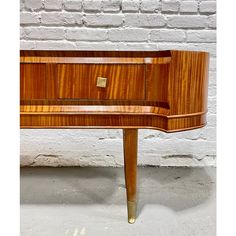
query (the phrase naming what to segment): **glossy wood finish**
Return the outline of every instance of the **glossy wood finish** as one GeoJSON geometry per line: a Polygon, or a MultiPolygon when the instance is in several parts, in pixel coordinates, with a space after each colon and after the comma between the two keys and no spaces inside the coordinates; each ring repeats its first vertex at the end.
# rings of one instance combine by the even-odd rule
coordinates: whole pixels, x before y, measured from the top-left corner
{"type": "Polygon", "coordinates": [[[208,53],[202,52],[180,51],[145,52],[102,52],[38,51],[21,51],[21,128],[66,128],[81,128],[85,127],[112,128],[132,127],[137,128],[151,128],[169,132],[198,128],[206,125],[208,70],[208,53]],[[61,110],[66,106],[78,106],[69,113],[50,112],[56,106],[61,106],[61,110]],[[96,80],[99,76],[107,78],[107,88],[100,88],[96,86],[96,80]],[[117,106],[126,106],[131,105],[131,113],[125,109],[117,111],[117,106]],[[99,113],[99,117],[95,112],[87,111],[95,107],[99,113]],[[85,110],[81,111],[81,106],[88,106],[85,110]],[[95,64],[91,63],[96,60],[95,64]]]}
{"type": "Polygon", "coordinates": [[[171,55],[170,51],[161,51],[157,52],[151,51],[143,51],[145,52],[133,51],[33,51],[35,50],[26,51],[22,50],[20,53],[20,62],[23,63],[65,63],[70,64],[68,63],[85,64],[154,64],[159,63],[157,64],[168,63],[171,59],[171,55]]]}
{"type": "Polygon", "coordinates": [[[146,99],[149,101],[160,101],[168,103],[168,83],[169,69],[170,65],[171,64],[168,63],[164,64],[156,64],[146,65],[146,99]]]}
{"type": "Polygon", "coordinates": [[[209,57],[208,53],[194,52],[186,52],[172,51],[172,58],[170,66],[168,84],[168,101],[171,108],[171,114],[181,114],[201,112],[207,112],[208,71],[209,61],[209,57]]]}
{"type": "Polygon", "coordinates": [[[124,129],[123,132],[123,144],[124,148],[125,178],[126,185],[127,201],[128,219],[129,223],[134,223],[136,218],[136,186],[137,166],[137,147],[138,133],[137,129],[124,129]]]}
{"type": "Polygon", "coordinates": [[[34,100],[33,101],[41,99],[45,100],[52,99],[57,99],[58,97],[57,69],[56,64],[32,63],[21,63],[20,66],[20,97],[22,102],[23,100],[30,101],[34,100]]]}
{"type": "Polygon", "coordinates": [[[82,99],[106,99],[141,100],[145,100],[145,79],[144,66],[140,65],[110,65],[98,65],[94,64],[90,65],[86,64],[85,65],[77,64],[59,64],[58,69],[59,98],[82,99]],[[98,77],[102,77],[107,78],[107,84],[105,88],[101,88],[96,86],[98,77]]]}
{"type": "Polygon", "coordinates": [[[48,98],[46,97],[46,93],[47,87],[46,89],[47,84],[46,79],[46,64],[21,64],[20,67],[20,81],[21,95],[20,93],[21,99],[25,99],[29,100],[33,99],[48,98]]]}
{"type": "Polygon", "coordinates": [[[126,127],[144,128],[155,128],[163,131],[170,132],[192,129],[192,127],[197,128],[202,127],[206,122],[206,114],[202,113],[175,115],[168,115],[169,110],[161,107],[139,106],[64,106],[35,106],[21,105],[21,127],[24,128],[98,128],[122,128],[126,127]],[[78,126],[79,123],[82,126],[78,126]]]}

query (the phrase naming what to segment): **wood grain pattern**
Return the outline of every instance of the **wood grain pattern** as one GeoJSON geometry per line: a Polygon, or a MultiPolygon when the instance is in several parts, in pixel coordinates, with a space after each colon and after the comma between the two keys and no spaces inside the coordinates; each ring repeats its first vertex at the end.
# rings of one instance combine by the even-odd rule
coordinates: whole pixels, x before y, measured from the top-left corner
{"type": "Polygon", "coordinates": [[[106,107],[108,104],[108,106],[113,105],[131,105],[148,106],[152,106],[169,109],[169,105],[168,102],[156,101],[136,100],[123,100],[115,99],[117,100],[98,99],[100,100],[92,99],[46,99],[48,100],[42,99],[33,99],[29,100],[23,99],[21,101],[21,105],[33,105],[31,106],[39,105],[37,106],[46,105],[50,106],[57,105],[62,105],[60,106],[67,105],[78,105],[76,106],[83,105],[98,105],[106,107]]]}
{"type": "Polygon", "coordinates": [[[128,216],[128,220],[130,223],[134,223],[136,216],[136,185],[137,179],[136,181],[137,175],[137,157],[138,135],[138,130],[136,129],[124,129],[123,132],[123,136],[124,156],[125,176],[126,190],[127,198],[128,216]]]}
{"type": "Polygon", "coordinates": [[[171,114],[177,114],[194,113],[202,111],[207,111],[208,81],[209,54],[202,52],[190,52],[172,51],[172,59],[170,65],[169,76],[168,81],[168,101],[171,108],[171,114]]]}
{"type": "Polygon", "coordinates": [[[41,63],[43,64],[27,63],[21,63],[20,66],[20,96],[21,100],[26,100],[30,101],[36,99],[54,99],[58,98],[57,79],[57,70],[56,65],[51,64],[47,64],[41,63]]]}
{"type": "Polygon", "coordinates": [[[152,64],[154,65],[147,65],[146,68],[146,89],[147,87],[146,94],[146,99],[149,101],[160,101],[168,103],[168,83],[169,69],[170,65],[168,64],[164,64],[158,65],[152,64]]]}
{"type": "Polygon", "coordinates": [[[42,128],[67,127],[75,128],[92,127],[106,127],[152,128],[170,132],[197,128],[206,125],[208,72],[209,54],[204,52],[176,51],[172,50],[160,52],[102,52],[41,51],[21,51],[21,127],[27,128],[36,127],[42,128]],[[107,89],[96,87],[96,76],[108,77],[107,89]],[[69,59],[81,61],[88,61],[83,64],[64,63],[69,59]],[[96,60],[95,64],[88,63],[92,58],[96,60]],[[111,63],[103,63],[109,60],[111,63]],[[156,59],[157,64],[153,63],[156,59]]]}
{"type": "Polygon", "coordinates": [[[144,106],[124,105],[120,106],[116,105],[110,106],[98,106],[100,105],[94,106],[87,106],[79,105],[81,106],[73,105],[49,105],[51,106],[45,105],[22,105],[21,104],[20,109],[21,114],[59,114],[57,113],[71,114],[75,113],[82,114],[97,114],[95,113],[104,114],[129,114],[148,114],[153,115],[164,116],[168,115],[169,110],[164,108],[152,106],[144,106]]]}
{"type": "Polygon", "coordinates": [[[57,99],[58,97],[59,88],[58,87],[58,71],[57,66],[56,64],[52,64],[48,63],[50,64],[46,64],[46,76],[47,74],[46,81],[47,79],[46,88],[46,96],[47,100],[50,99],[57,99]]]}
{"type": "Polygon", "coordinates": [[[140,65],[96,65],[66,64],[58,65],[59,87],[59,98],[82,99],[114,99],[133,100],[131,99],[140,100],[145,100],[145,81],[144,66],[140,65]],[[98,76],[107,78],[107,84],[106,88],[100,88],[96,86],[98,76]]]}
{"type": "Polygon", "coordinates": [[[46,88],[47,84],[46,79],[46,64],[21,64],[20,67],[20,95],[21,99],[29,99],[27,100],[35,99],[46,98],[46,88]]]}
{"type": "Polygon", "coordinates": [[[125,172],[126,189],[127,193],[127,200],[130,201],[135,202],[136,200],[136,185],[137,165],[137,149],[138,133],[137,129],[124,129],[123,132],[123,140],[124,152],[125,172]]]}
{"type": "Polygon", "coordinates": [[[43,113],[37,112],[21,112],[21,128],[78,128],[149,128],[156,129],[167,132],[173,132],[187,130],[201,127],[206,124],[206,114],[199,114],[187,116],[175,116],[175,117],[162,115],[144,114],[128,112],[127,113],[109,112],[111,113],[98,112],[83,112],[79,113],[75,112],[58,112],[53,113],[47,112],[43,113]]]}
{"type": "Polygon", "coordinates": [[[170,51],[161,51],[157,52],[149,51],[142,52],[134,51],[36,51],[32,50],[30,51],[26,51],[22,50],[20,53],[21,56],[20,61],[22,63],[65,63],[70,64],[68,63],[85,64],[157,64],[169,63],[171,59],[171,55],[170,51]]]}

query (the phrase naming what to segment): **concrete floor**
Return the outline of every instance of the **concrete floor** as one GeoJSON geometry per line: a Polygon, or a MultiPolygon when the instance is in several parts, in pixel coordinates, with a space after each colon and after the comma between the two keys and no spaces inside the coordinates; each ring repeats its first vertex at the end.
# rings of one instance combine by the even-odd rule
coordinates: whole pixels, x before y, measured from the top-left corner
{"type": "Polygon", "coordinates": [[[215,215],[215,168],[165,168],[145,167],[138,169],[138,217],[135,224],[132,225],[127,223],[126,201],[126,195],[124,181],[123,168],[21,168],[21,236],[77,236],[81,235],[104,236],[178,236],[216,236],[215,215]]]}

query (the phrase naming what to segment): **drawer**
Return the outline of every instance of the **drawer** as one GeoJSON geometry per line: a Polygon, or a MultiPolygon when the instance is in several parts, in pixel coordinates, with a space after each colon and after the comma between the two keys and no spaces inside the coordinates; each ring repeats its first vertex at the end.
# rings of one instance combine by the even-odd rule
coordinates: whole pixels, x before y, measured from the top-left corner
{"type": "Polygon", "coordinates": [[[140,64],[139,65],[135,64],[93,64],[57,64],[58,72],[58,77],[59,99],[95,99],[134,100],[145,100],[145,66],[140,64]],[[97,86],[97,81],[99,77],[106,78],[106,87],[101,87],[97,86]]]}
{"type": "Polygon", "coordinates": [[[46,65],[44,64],[23,63],[22,63],[20,66],[20,98],[23,99],[40,99],[45,98],[46,94],[46,65]]]}

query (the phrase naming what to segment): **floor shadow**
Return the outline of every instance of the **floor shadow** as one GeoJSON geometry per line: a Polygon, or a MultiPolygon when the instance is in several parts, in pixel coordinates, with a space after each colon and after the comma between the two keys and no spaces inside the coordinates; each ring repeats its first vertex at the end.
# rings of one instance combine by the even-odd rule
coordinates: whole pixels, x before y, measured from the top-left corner
{"type": "Polygon", "coordinates": [[[21,204],[94,204],[107,203],[115,190],[117,174],[112,168],[21,168],[20,195],[21,204]]]}
{"type": "MultiPolygon", "coordinates": [[[[124,176],[124,172],[123,168],[37,168],[21,168],[21,187],[20,196],[21,204],[101,204],[126,205],[126,193],[124,176]]],[[[194,168],[140,167],[138,170],[138,186],[137,190],[138,198],[138,208],[137,212],[139,216],[146,204],[156,204],[164,206],[176,211],[181,211],[202,204],[209,199],[211,195],[215,193],[215,168],[194,168]]]]}
{"type": "Polygon", "coordinates": [[[139,215],[147,204],[156,204],[167,207],[175,211],[180,211],[191,208],[195,207],[202,204],[215,194],[215,168],[199,168],[175,167],[148,168],[142,167],[144,168],[139,168],[138,177],[138,204],[137,215],[139,215]]]}

